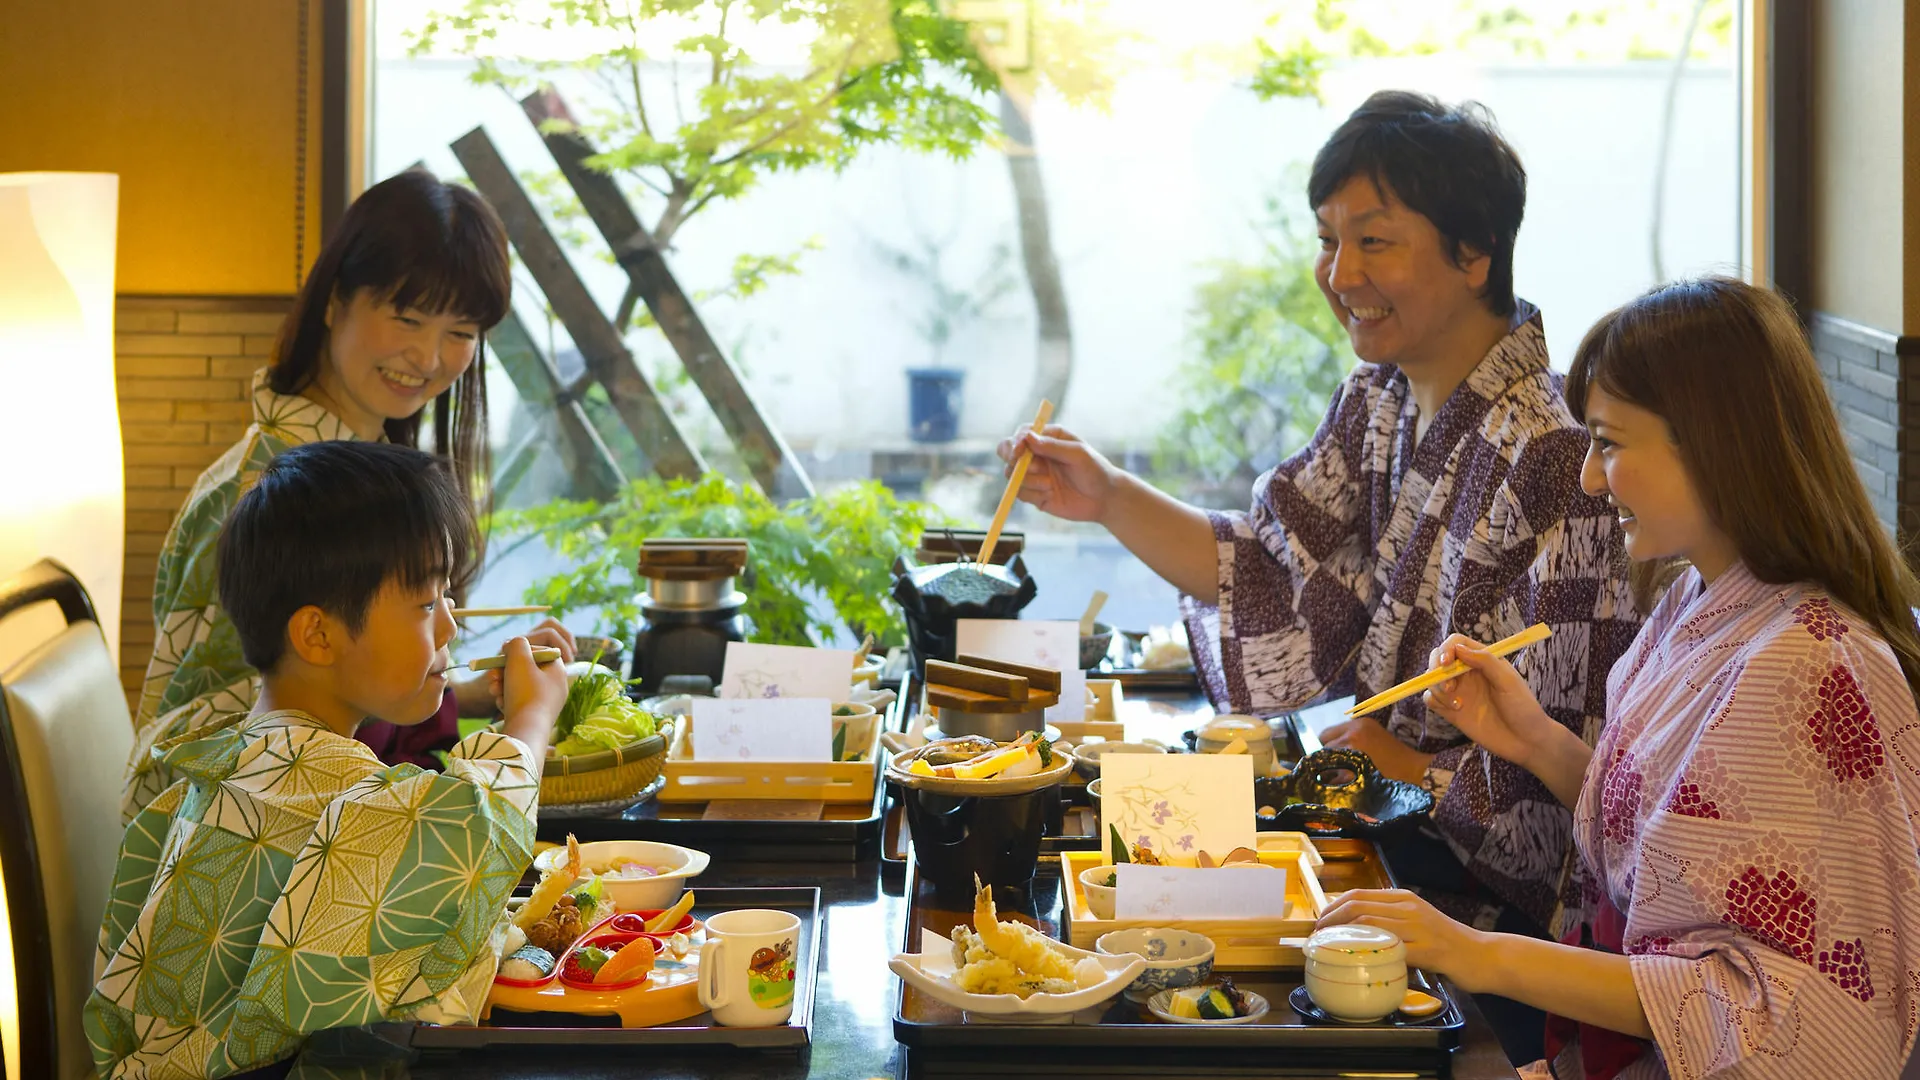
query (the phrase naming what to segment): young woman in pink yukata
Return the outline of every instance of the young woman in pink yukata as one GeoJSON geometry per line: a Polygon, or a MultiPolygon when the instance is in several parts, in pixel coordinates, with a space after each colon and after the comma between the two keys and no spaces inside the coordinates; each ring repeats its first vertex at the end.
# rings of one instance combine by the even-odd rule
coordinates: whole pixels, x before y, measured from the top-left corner
{"type": "Polygon", "coordinates": [[[1857,476],[1810,349],[1788,305],[1772,293],[1726,278],[1665,286],[1604,317],[1583,340],[1566,383],[1567,402],[1592,435],[1581,483],[1615,505],[1638,567],[1679,559],[1691,564],[1667,592],[1608,680],[1606,727],[1593,750],[1547,717],[1513,668],[1457,635],[1435,650],[1434,664],[1461,659],[1473,672],[1429,692],[1428,704],[1488,751],[1528,769],[1573,810],[1588,916],[1566,945],[1475,930],[1452,921],[1407,891],[1351,891],[1327,911],[1321,925],[1358,922],[1390,928],[1408,942],[1410,962],[1446,974],[1466,990],[1502,994],[1550,1011],[1547,1062],[1532,1066],[1532,1075],[1569,1079],[1899,1077],[1911,1054],[1920,1013],[1920,854],[1913,820],[1920,811],[1920,642],[1912,612],[1920,586],[1896,553],[1857,476]]]}

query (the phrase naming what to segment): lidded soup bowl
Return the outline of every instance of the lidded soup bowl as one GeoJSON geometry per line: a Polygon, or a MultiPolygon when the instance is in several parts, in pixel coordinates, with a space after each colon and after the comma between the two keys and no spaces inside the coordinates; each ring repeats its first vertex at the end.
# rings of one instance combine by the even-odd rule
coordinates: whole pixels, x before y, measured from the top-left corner
{"type": "Polygon", "coordinates": [[[1319,929],[1308,938],[1304,947],[1304,984],[1313,1001],[1332,1017],[1349,1022],[1370,1022],[1380,1020],[1399,1008],[1404,999],[1408,982],[1405,944],[1391,931],[1359,923],[1319,929]]]}

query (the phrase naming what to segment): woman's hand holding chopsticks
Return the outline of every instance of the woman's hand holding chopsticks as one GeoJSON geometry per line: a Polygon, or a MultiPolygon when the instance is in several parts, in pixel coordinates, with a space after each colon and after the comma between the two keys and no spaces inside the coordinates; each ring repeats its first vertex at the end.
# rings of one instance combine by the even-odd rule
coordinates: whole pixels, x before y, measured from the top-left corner
{"type": "Polygon", "coordinates": [[[1525,680],[1507,660],[1491,655],[1484,646],[1463,635],[1453,634],[1430,654],[1430,667],[1436,668],[1457,661],[1469,667],[1469,673],[1436,685],[1422,695],[1425,705],[1491,754],[1521,766],[1541,779],[1561,802],[1571,808],[1577,800],[1591,751],[1579,737],[1545,713],[1525,680]]]}
{"type": "Polygon", "coordinates": [[[1074,521],[1102,522],[1120,471],[1099,453],[1065,428],[1051,424],[1036,432],[1031,425],[1022,424],[1013,437],[1000,442],[997,453],[1006,464],[1006,474],[1010,476],[1021,453],[1031,451],[1033,456],[1017,496],[1052,516],[1074,521]]]}

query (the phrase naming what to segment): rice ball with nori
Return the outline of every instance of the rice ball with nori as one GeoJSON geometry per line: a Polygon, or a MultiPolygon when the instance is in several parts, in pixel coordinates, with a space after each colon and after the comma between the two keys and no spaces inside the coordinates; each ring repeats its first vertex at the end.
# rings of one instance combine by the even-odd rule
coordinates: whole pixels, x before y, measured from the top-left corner
{"type": "Polygon", "coordinates": [[[511,954],[502,963],[498,971],[499,977],[524,981],[537,981],[551,976],[556,966],[556,960],[552,953],[538,946],[526,945],[511,954]]]}

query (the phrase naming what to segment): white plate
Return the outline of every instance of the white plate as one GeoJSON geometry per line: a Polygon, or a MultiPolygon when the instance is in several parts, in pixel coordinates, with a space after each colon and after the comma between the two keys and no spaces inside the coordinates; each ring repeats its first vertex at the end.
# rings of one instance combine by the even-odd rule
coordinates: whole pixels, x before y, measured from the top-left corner
{"type": "Polygon", "coordinates": [[[1075,948],[1059,941],[1054,943],[1061,953],[1075,961],[1091,957],[1108,973],[1104,981],[1068,994],[1037,993],[1024,999],[1012,994],[986,995],[963,992],[949,980],[954,968],[950,940],[923,929],[922,952],[897,954],[889,961],[889,968],[910,985],[955,1008],[982,1015],[1058,1015],[1096,1006],[1119,994],[1146,967],[1146,959],[1137,955],[1107,956],[1075,948]]]}
{"type": "Polygon", "coordinates": [[[1222,1019],[1209,1019],[1184,1017],[1172,1014],[1167,1007],[1175,990],[1162,990],[1149,999],[1148,1006],[1153,1015],[1163,1021],[1171,1023],[1212,1026],[1230,1026],[1250,1023],[1263,1017],[1269,1012],[1270,1005],[1262,995],[1248,991],[1240,991],[1250,1005],[1248,1015],[1222,1019]]]}

